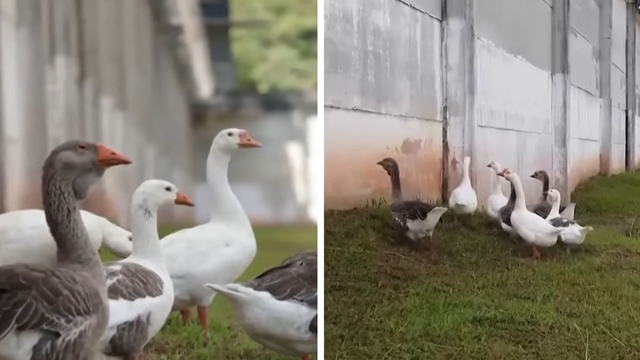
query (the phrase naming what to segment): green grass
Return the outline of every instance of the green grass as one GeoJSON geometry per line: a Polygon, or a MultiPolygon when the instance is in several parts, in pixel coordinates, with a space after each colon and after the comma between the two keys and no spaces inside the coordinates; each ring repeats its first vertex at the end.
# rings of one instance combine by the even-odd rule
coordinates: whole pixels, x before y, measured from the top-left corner
{"type": "Polygon", "coordinates": [[[430,251],[416,252],[391,242],[388,229],[388,207],[375,203],[367,209],[347,211],[327,211],[325,217],[325,359],[522,359],[640,359],[640,232],[635,218],[640,212],[640,173],[606,177],[597,177],[577,189],[572,199],[577,203],[576,218],[580,223],[596,227],[582,247],[568,255],[560,245],[542,250],[543,260],[533,261],[529,247],[517,245],[483,214],[465,218],[446,213],[436,229],[436,248],[430,251]]]}
{"type": "MultiPolygon", "coordinates": [[[[145,360],[174,360],[239,359],[277,360],[288,358],[266,349],[254,342],[241,331],[235,320],[228,303],[221,297],[216,297],[209,310],[210,335],[208,337],[202,333],[195,319],[195,308],[192,312],[193,323],[183,326],[177,312],[171,315],[166,325],[147,347],[145,354],[145,360]]],[[[250,279],[270,267],[279,263],[286,258],[298,252],[316,248],[316,228],[263,227],[253,229],[258,243],[258,251],[254,261],[240,280],[250,279]]],[[[161,229],[161,237],[178,229],[174,228],[161,229]]],[[[114,260],[113,256],[106,253],[101,257],[106,260],[114,260]]]]}

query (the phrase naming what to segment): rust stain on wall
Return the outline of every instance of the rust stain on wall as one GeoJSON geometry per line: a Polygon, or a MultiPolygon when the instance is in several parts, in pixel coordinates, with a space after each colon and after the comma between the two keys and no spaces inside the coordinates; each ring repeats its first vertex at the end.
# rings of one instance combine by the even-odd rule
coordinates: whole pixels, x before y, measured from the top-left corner
{"type": "Polygon", "coordinates": [[[602,161],[602,156],[594,157],[585,157],[571,161],[571,165],[569,169],[569,180],[568,178],[569,191],[573,192],[580,182],[585,181],[591,177],[600,173],[600,168],[602,161]]]}
{"type": "Polygon", "coordinates": [[[399,164],[403,193],[406,198],[412,198],[420,194],[422,199],[438,199],[440,195],[442,169],[441,164],[442,152],[439,145],[422,139],[405,139],[399,146],[381,147],[380,151],[373,151],[369,154],[347,156],[343,154],[331,153],[325,155],[325,207],[341,209],[364,206],[369,199],[383,198],[390,200],[391,187],[389,178],[385,171],[375,163],[386,157],[394,157],[399,164]]]}

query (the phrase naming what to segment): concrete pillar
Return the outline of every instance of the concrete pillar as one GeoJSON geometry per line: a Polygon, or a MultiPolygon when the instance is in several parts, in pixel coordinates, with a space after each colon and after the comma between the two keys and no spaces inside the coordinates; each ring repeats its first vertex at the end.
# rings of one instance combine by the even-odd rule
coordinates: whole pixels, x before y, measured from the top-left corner
{"type": "Polygon", "coordinates": [[[568,169],[569,165],[568,158],[569,132],[569,89],[570,89],[568,44],[569,40],[570,16],[569,0],[554,0],[552,7],[552,84],[553,88],[552,97],[553,144],[552,159],[552,184],[561,194],[562,201],[566,203],[570,202],[570,195],[568,177],[568,169]]]}
{"type": "Polygon", "coordinates": [[[461,177],[463,160],[465,156],[471,156],[471,181],[474,188],[476,183],[474,170],[475,156],[475,119],[474,112],[475,90],[475,75],[474,71],[475,51],[474,6],[475,0],[445,0],[443,8],[444,43],[443,52],[445,71],[445,97],[443,129],[443,164],[442,197],[443,201],[447,202],[450,191],[454,189],[461,177]]]}
{"type": "Polygon", "coordinates": [[[602,101],[600,153],[600,174],[611,174],[612,134],[612,127],[611,123],[612,119],[611,82],[612,50],[612,0],[601,0],[600,17],[600,62],[600,97],[602,101]]]}
{"type": "Polygon", "coordinates": [[[634,171],[636,162],[636,125],[635,121],[636,103],[635,85],[636,75],[636,19],[637,9],[634,0],[627,0],[626,9],[626,42],[625,46],[626,54],[626,123],[625,165],[626,171],[634,171]]]}

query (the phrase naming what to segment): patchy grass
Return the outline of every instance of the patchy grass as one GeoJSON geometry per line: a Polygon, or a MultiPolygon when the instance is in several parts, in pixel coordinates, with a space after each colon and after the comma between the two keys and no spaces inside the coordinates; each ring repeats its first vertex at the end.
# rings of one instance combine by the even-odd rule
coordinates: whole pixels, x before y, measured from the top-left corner
{"type": "MultiPolygon", "coordinates": [[[[145,360],[175,360],[242,359],[273,360],[289,359],[279,354],[265,349],[253,341],[241,331],[234,318],[229,305],[222,297],[216,297],[210,308],[210,333],[209,338],[202,333],[195,319],[195,309],[192,313],[193,322],[186,327],[182,325],[177,312],[171,315],[166,325],[147,347],[145,354],[145,360]]],[[[253,263],[241,278],[243,280],[253,277],[270,267],[277,264],[286,258],[298,252],[316,248],[316,228],[263,227],[253,229],[258,243],[258,252],[253,263]]],[[[175,228],[165,228],[160,231],[160,237],[179,229],[175,228]]],[[[114,260],[113,256],[105,252],[102,257],[106,260],[114,260]]]]}
{"type": "Polygon", "coordinates": [[[634,219],[640,212],[640,173],[605,177],[597,177],[578,188],[573,199],[577,204],[576,219],[584,225],[592,225],[597,229],[589,235],[583,247],[568,255],[560,245],[542,251],[543,259],[537,262],[531,258],[531,250],[524,246],[518,246],[483,214],[465,218],[446,213],[436,229],[436,248],[426,252],[417,252],[395,245],[388,237],[388,207],[378,204],[362,210],[325,212],[325,359],[536,359],[640,359],[640,246],[634,219]]]}

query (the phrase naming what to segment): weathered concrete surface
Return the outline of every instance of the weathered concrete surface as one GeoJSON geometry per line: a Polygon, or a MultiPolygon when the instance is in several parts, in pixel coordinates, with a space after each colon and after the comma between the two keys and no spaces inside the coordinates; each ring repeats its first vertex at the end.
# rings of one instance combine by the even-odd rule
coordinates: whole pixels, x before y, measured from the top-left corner
{"type": "MultiPolygon", "coordinates": [[[[124,224],[128,222],[131,192],[146,178],[162,178],[173,182],[188,194],[192,189],[190,134],[191,124],[188,94],[180,77],[169,34],[149,6],[150,2],[128,1],[61,0],[56,2],[33,0],[2,0],[0,4],[0,31],[2,79],[2,152],[11,154],[1,165],[4,175],[2,192],[6,194],[2,207],[6,210],[36,207],[41,205],[39,177],[42,162],[51,148],[70,138],[80,138],[107,143],[130,156],[135,165],[110,170],[85,204],[86,208],[115,219],[124,224]]],[[[170,206],[161,215],[166,221],[191,221],[192,211],[170,206]]]]}
{"type": "Polygon", "coordinates": [[[481,0],[475,1],[476,13],[476,33],[478,37],[489,41],[508,53],[523,57],[528,62],[541,69],[551,72],[551,6],[543,0],[481,0]]]}
{"type": "Polygon", "coordinates": [[[346,1],[330,0],[325,2],[325,104],[333,107],[349,109],[355,108],[379,113],[428,119],[442,119],[440,32],[440,23],[432,17],[395,0],[360,0],[346,1]]]}
{"type": "Polygon", "coordinates": [[[599,157],[600,153],[600,118],[602,110],[602,100],[587,91],[575,86],[571,86],[570,93],[570,117],[569,172],[569,190],[573,191],[580,181],[594,175],[598,174],[600,167],[599,157]]]}
{"type": "Polygon", "coordinates": [[[440,193],[441,177],[441,139],[442,124],[439,122],[346,110],[326,108],[325,113],[325,204],[326,208],[349,208],[364,205],[368,199],[383,197],[390,198],[390,181],[388,175],[376,162],[386,157],[393,157],[399,162],[403,192],[408,199],[420,193],[422,198],[436,199],[440,193]]]}
{"type": "Polygon", "coordinates": [[[440,196],[443,103],[441,69],[441,36],[440,23],[434,16],[433,1],[416,1],[413,7],[397,0],[358,0],[350,1],[327,0],[325,6],[325,206],[342,208],[365,205],[367,199],[389,193],[388,175],[375,163],[388,155],[397,157],[403,174],[404,189],[408,196],[418,193],[433,198],[440,196]]]}

